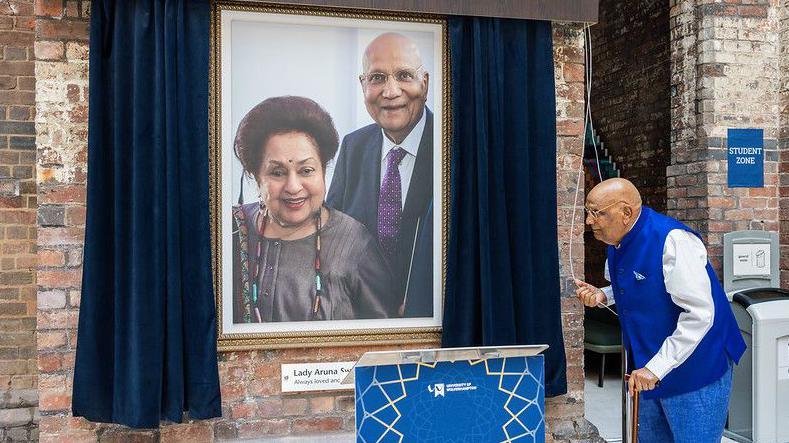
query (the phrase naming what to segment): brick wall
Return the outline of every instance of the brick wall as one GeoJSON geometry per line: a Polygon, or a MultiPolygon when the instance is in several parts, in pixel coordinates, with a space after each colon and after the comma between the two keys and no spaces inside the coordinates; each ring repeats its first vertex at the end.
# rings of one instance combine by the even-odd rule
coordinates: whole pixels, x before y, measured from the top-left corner
{"type": "Polygon", "coordinates": [[[778,193],[779,65],[779,28],[780,0],[747,0],[722,3],[671,0],[672,66],[671,94],[672,116],[672,141],[671,164],[667,170],[668,213],[696,228],[706,238],[710,259],[718,275],[722,278],[722,238],[724,232],[747,229],[779,231],[778,193]],[[727,188],[726,140],[727,128],[749,128],[763,128],[765,140],[765,188],[727,188]]]}
{"type": "MultiPolygon", "coordinates": [[[[669,35],[669,9],[666,0],[641,0],[635,1],[601,0],[599,4],[599,22],[591,27],[592,67],[591,109],[594,128],[623,176],[632,181],[639,189],[645,204],[661,212],[666,210],[666,168],[669,164],[671,124],[669,86],[670,78],[669,35]]],[[[585,247],[587,282],[598,285],[606,284],[602,271],[605,260],[605,245],[593,238],[589,230],[585,247]]],[[[590,172],[586,187],[587,192],[599,181],[596,169],[590,172]]]]}
{"type": "MultiPolygon", "coordinates": [[[[546,400],[548,435],[547,441],[598,441],[597,430],[584,417],[583,307],[574,296],[574,285],[572,275],[582,276],[584,268],[583,209],[575,212],[575,225],[571,233],[571,225],[576,188],[583,155],[584,78],[583,33],[581,25],[554,23],[553,32],[557,117],[557,186],[558,228],[562,301],[562,318],[567,364],[568,394],[546,400]],[[570,240],[573,248],[572,263],[569,252],[570,240]]],[[[584,197],[582,181],[577,201],[582,205],[584,197]]]]}
{"type": "Polygon", "coordinates": [[[34,28],[32,0],[0,2],[0,441],[24,441],[37,438],[36,424],[38,412],[35,329],[36,317],[35,266],[36,260],[36,186],[34,171],[36,157],[34,120],[35,114],[35,85],[33,56],[34,28]]]}
{"type": "MultiPolygon", "coordinates": [[[[89,3],[76,1],[38,1],[36,5],[35,40],[36,104],[36,125],[38,200],[38,264],[37,273],[38,295],[38,347],[40,430],[41,441],[61,441],[63,437],[55,436],[58,430],[67,426],[66,414],[70,407],[73,368],[77,336],[76,332],[80,295],[82,247],[84,235],[87,135],[88,36],[87,31],[89,3]]],[[[81,422],[67,425],[77,428],[70,438],[90,441],[96,435],[78,428],[88,426],[81,422]]]]}
{"type": "MultiPolygon", "coordinates": [[[[40,432],[42,441],[204,441],[251,437],[274,434],[353,431],[353,393],[283,395],[280,391],[280,363],[312,360],[333,361],[355,360],[365,351],[385,348],[359,347],[253,351],[220,353],[219,370],[223,401],[221,419],[164,425],[158,430],[131,430],[117,425],[95,424],[70,416],[71,392],[78,309],[80,297],[81,251],[84,236],[87,130],[87,35],[88,2],[43,2],[36,10],[37,135],[39,199],[38,256],[39,353],[41,417],[40,432]]],[[[580,159],[583,102],[581,32],[578,26],[556,25],[555,32],[558,131],[559,229],[563,239],[569,235],[568,211],[572,204],[565,191],[574,186],[580,159]]],[[[572,296],[565,242],[562,247],[563,320],[568,361],[569,394],[548,401],[549,441],[566,442],[571,439],[594,438],[596,432],[583,418],[582,310],[572,296]]],[[[577,273],[583,266],[583,257],[579,253],[573,262],[577,273]]],[[[581,229],[576,229],[576,247],[582,248],[581,229]]]]}
{"type": "Polygon", "coordinates": [[[778,142],[779,158],[779,192],[780,200],[779,204],[780,212],[779,219],[780,223],[781,273],[781,287],[789,287],[789,0],[783,0],[782,13],[780,20],[779,51],[780,65],[779,65],[781,80],[779,88],[779,113],[780,113],[778,142]]]}
{"type": "Polygon", "coordinates": [[[632,181],[640,190],[645,203],[659,211],[665,211],[666,189],[665,167],[669,165],[670,133],[670,101],[668,93],[670,77],[669,38],[669,9],[666,0],[639,0],[635,1],[601,0],[599,4],[599,22],[591,27],[592,73],[591,107],[594,126],[624,177],[632,181]]]}

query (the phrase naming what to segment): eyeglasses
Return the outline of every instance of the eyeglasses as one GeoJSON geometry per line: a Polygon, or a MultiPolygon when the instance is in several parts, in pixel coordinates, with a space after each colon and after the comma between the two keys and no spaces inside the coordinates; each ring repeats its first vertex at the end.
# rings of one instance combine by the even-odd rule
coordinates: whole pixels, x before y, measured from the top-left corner
{"type": "Polygon", "coordinates": [[[363,85],[373,87],[380,87],[387,83],[390,76],[398,83],[404,85],[411,84],[419,81],[419,71],[423,70],[422,65],[415,69],[406,68],[397,70],[393,74],[376,71],[360,75],[359,78],[363,85]]]}
{"type": "Polygon", "coordinates": [[[628,203],[623,200],[619,200],[604,207],[599,209],[590,209],[587,207],[584,208],[586,212],[587,216],[588,216],[595,220],[604,214],[603,210],[604,211],[609,208],[610,208],[619,203],[628,203]]]}

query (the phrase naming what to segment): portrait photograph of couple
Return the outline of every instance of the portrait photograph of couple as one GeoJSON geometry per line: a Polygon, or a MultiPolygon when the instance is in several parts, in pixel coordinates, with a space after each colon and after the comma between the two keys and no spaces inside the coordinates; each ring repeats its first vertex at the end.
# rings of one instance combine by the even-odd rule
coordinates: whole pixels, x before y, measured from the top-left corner
{"type": "Polygon", "coordinates": [[[331,337],[334,332],[347,337],[375,332],[391,343],[404,333],[437,331],[441,323],[445,185],[444,180],[444,112],[444,23],[393,17],[335,17],[312,14],[228,9],[220,12],[215,68],[217,129],[214,185],[220,256],[216,278],[222,282],[219,293],[220,339],[264,337],[269,344],[295,337],[299,342],[331,337]]]}

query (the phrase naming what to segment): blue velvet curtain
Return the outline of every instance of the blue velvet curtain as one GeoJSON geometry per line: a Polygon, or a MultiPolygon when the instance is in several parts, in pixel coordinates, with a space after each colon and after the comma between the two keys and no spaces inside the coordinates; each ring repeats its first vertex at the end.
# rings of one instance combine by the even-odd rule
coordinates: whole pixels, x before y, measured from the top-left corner
{"type": "Polygon", "coordinates": [[[555,101],[551,22],[450,16],[448,26],[450,44],[452,117],[450,229],[443,332],[443,346],[511,345],[516,344],[550,344],[546,354],[546,396],[566,393],[566,363],[562,337],[557,233],[555,101]]]}
{"type": "Polygon", "coordinates": [[[118,423],[134,427],[158,427],[161,420],[180,422],[185,409],[191,418],[209,418],[221,415],[216,348],[216,329],[211,266],[208,169],[208,81],[210,4],[208,0],[127,1],[93,0],[90,27],[90,75],[87,221],[84,255],[84,269],[73,392],[73,414],[93,421],[118,423]]]}

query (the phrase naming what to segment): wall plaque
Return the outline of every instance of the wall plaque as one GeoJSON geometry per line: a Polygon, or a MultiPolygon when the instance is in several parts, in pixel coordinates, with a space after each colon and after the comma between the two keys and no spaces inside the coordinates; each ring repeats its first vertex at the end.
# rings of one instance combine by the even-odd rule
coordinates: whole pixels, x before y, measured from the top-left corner
{"type": "Polygon", "coordinates": [[[349,384],[341,384],[342,381],[352,369],[356,362],[322,362],[320,363],[307,363],[285,364],[281,364],[281,372],[282,392],[286,393],[318,391],[353,390],[353,385],[349,384]]]}

